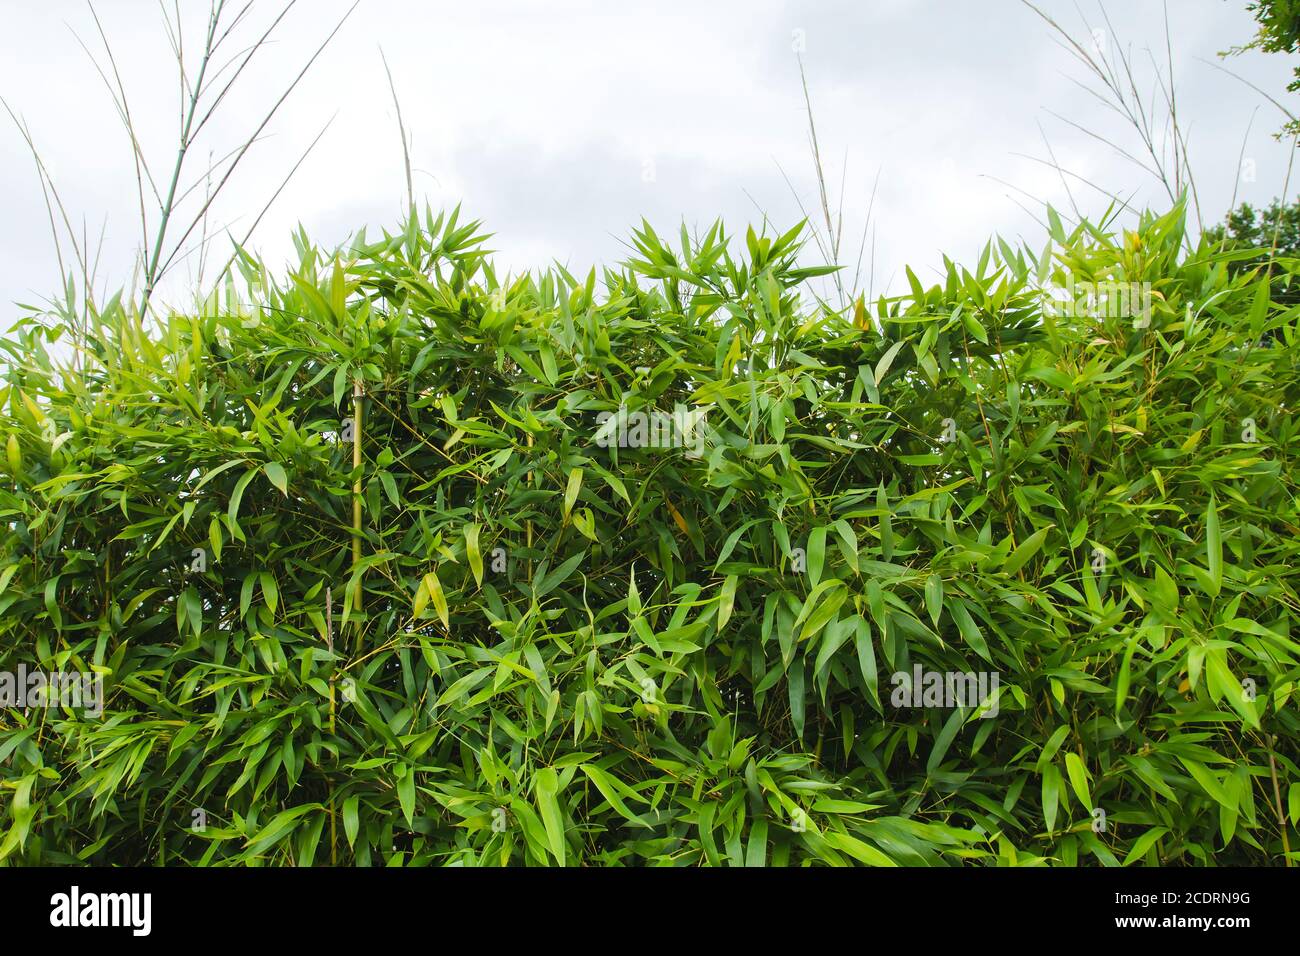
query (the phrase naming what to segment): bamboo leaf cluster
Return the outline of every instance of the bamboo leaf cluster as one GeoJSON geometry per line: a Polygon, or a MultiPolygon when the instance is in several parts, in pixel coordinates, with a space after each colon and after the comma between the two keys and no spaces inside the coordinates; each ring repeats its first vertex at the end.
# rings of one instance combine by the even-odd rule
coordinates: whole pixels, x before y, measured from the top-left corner
{"type": "Polygon", "coordinates": [[[282,277],[242,250],[224,287],[196,309],[147,319],[121,298],[93,311],[75,367],[58,358],[69,327],[25,317],[1,344],[0,671],[82,672],[102,678],[102,714],[66,705],[0,709],[0,860],[10,864],[337,865],[1279,865],[1297,856],[1300,528],[1296,500],[1297,317],[1274,293],[1298,266],[1188,242],[1181,205],[1130,230],[1052,220],[1042,251],[992,241],[971,270],[946,260],[934,285],[908,271],[908,293],[838,311],[808,295],[799,226],[781,235],[634,231],[629,261],[604,272],[498,276],[479,223],[414,211],[397,231],[326,251],[299,234],[297,262],[282,277]],[[1110,283],[1142,288],[1150,300],[1140,319],[1076,292],[1110,283]]]}

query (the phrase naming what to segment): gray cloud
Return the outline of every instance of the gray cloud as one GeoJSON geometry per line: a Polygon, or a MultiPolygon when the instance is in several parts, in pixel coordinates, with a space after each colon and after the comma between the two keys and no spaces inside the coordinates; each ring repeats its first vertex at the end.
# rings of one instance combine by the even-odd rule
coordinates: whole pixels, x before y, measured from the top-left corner
{"type": "MultiPolygon", "coordinates": [[[[1097,213],[1108,200],[1075,178],[1066,192],[1056,171],[1029,157],[1048,158],[1044,135],[1062,166],[1111,190],[1157,206],[1168,203],[1153,179],[1114,150],[1049,115],[1054,110],[1135,151],[1132,133],[1075,83],[1084,76],[1036,15],[1021,3],[905,0],[630,4],[562,1],[547,4],[374,2],[363,5],[272,125],[275,137],[255,148],[212,220],[248,222],[325,120],[337,113],[332,129],[260,226],[255,244],[276,262],[290,254],[289,231],[299,222],[328,244],[361,227],[395,223],[405,190],[394,118],[376,46],[387,52],[412,136],[417,191],[436,207],[463,202],[466,215],[484,219],[503,267],[517,270],[559,259],[577,270],[624,256],[622,241],[643,216],[665,230],[725,218],[735,233],[766,212],[779,227],[819,210],[794,46],[800,40],[832,194],[844,183],[845,259],[855,259],[873,177],[881,170],[875,209],[877,291],[908,262],[922,275],[940,256],[970,257],[992,233],[1039,240],[1034,198],[1097,213]]],[[[0,42],[0,94],[28,119],[74,219],[93,236],[108,217],[100,284],[125,284],[140,234],[129,151],[102,85],[63,21],[88,40],[94,30],[83,4],[53,0],[38,7],[20,4],[0,42]]],[[[1231,199],[1265,201],[1282,189],[1288,150],[1270,138],[1280,119],[1258,95],[1203,61],[1254,31],[1243,1],[1185,0],[1172,8],[1175,72],[1207,220],[1219,219],[1231,199]],[[1237,176],[1237,157],[1254,110],[1259,110],[1244,148],[1257,174],[1252,182],[1237,176]]],[[[0,173],[6,186],[0,229],[0,301],[29,300],[58,283],[45,212],[31,162],[12,124],[0,128],[0,173]]],[[[177,83],[152,3],[102,5],[144,139],[162,174],[174,148],[177,83]]],[[[282,41],[205,137],[218,154],[233,143],[346,5],[340,0],[321,0],[295,13],[282,41]]],[[[1150,56],[1164,57],[1162,3],[1140,0],[1113,7],[1103,42],[1130,50],[1150,94],[1150,56]]],[[[1226,64],[1278,95],[1290,77],[1287,58],[1250,55],[1226,64]]],[[[1072,1],[1041,4],[1086,37],[1072,1]]],[[[1105,26],[1095,7],[1082,6],[1093,27],[1105,26]]],[[[188,278],[181,269],[170,290],[177,299],[188,278]]]]}

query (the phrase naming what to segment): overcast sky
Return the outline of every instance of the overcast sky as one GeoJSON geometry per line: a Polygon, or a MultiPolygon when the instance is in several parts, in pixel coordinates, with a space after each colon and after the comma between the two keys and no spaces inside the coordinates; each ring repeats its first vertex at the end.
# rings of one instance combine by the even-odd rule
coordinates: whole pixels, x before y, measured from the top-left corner
{"type": "MultiPolygon", "coordinates": [[[[723,218],[735,234],[765,214],[782,229],[819,207],[795,49],[801,49],[834,208],[843,207],[845,241],[840,258],[854,269],[873,181],[880,172],[874,211],[876,294],[904,289],[903,263],[932,278],[943,254],[969,262],[992,234],[1043,245],[1040,200],[1071,208],[1061,177],[1045,159],[1137,204],[1168,207],[1163,188],[1133,161],[1052,115],[1057,113],[1144,158],[1133,131],[1087,91],[1088,74],[1055,43],[1049,26],[1018,0],[727,0],[723,2],[411,2],[363,0],[248,154],[210,218],[241,236],[304,149],[332,116],[332,125],[258,227],[253,244],[278,266],[291,253],[290,232],[299,221],[321,244],[339,243],[358,228],[396,224],[406,189],[396,120],[379,51],[387,55],[410,134],[416,197],[485,220],[500,267],[518,271],[559,260],[574,270],[616,261],[627,252],[622,242],[643,215],[662,233],[723,218]]],[[[130,146],[108,93],[77,37],[104,59],[88,6],[73,0],[0,0],[0,96],[26,120],[71,216],[95,244],[106,223],[97,287],[128,284],[141,233],[130,146]]],[[[1285,56],[1245,55],[1222,62],[1216,54],[1255,32],[1244,0],[1170,0],[1173,73],[1205,219],[1220,219],[1231,200],[1263,202],[1282,192],[1289,149],[1272,138],[1283,117],[1262,96],[1214,67],[1219,62],[1283,101],[1292,63],[1285,56]]],[[[153,0],[99,0],[96,6],[117,60],[146,153],[164,189],[177,145],[178,80],[158,6],[153,0]]],[[[0,162],[4,201],[0,227],[0,326],[17,316],[13,301],[38,302],[59,280],[46,211],[30,154],[12,121],[0,110],[0,162]]],[[[301,0],[198,142],[186,186],[208,160],[235,148],[350,5],[350,0],[301,0]]],[[[1095,2],[1044,0],[1039,4],[1090,46],[1130,52],[1141,88],[1163,118],[1151,61],[1166,62],[1161,0],[1109,3],[1110,31],[1095,2]]],[[[207,3],[182,0],[188,55],[200,45],[207,3]]],[[[1108,200],[1080,179],[1068,179],[1075,203],[1095,214],[1108,200]]],[[[260,0],[240,32],[249,43],[281,5],[260,0]]],[[[196,257],[174,271],[168,301],[178,301],[196,257]]],[[[230,245],[218,239],[213,257],[224,260],[230,245]]],[[[871,273],[869,238],[861,285],[871,273]]]]}

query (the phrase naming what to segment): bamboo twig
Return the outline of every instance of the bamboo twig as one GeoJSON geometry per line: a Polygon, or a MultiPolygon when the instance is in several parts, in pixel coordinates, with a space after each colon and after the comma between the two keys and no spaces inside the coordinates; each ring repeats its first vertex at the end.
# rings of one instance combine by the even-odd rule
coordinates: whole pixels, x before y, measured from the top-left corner
{"type": "Polygon", "coordinates": [[[1288,828],[1286,817],[1283,810],[1281,796],[1272,744],[1274,737],[1265,734],[1265,740],[1268,753],[1271,777],[1274,792],[1275,808],[1277,815],[1283,844],[1285,867],[1292,867],[1292,861],[1287,830],[1288,828]]]}

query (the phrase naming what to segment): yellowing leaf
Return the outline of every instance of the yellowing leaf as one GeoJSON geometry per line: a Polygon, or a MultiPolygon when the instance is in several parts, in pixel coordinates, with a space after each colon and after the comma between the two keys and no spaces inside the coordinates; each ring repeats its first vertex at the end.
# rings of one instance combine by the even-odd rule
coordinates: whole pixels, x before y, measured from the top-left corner
{"type": "Polygon", "coordinates": [[[684,518],[671,502],[665,499],[665,503],[669,511],[675,522],[683,534],[689,534],[689,528],[684,518]]]}
{"type": "Polygon", "coordinates": [[[449,620],[448,607],[443,589],[436,572],[431,571],[424,576],[417,590],[413,605],[413,616],[417,618],[431,600],[438,616],[445,628],[449,627],[449,620]]]}

